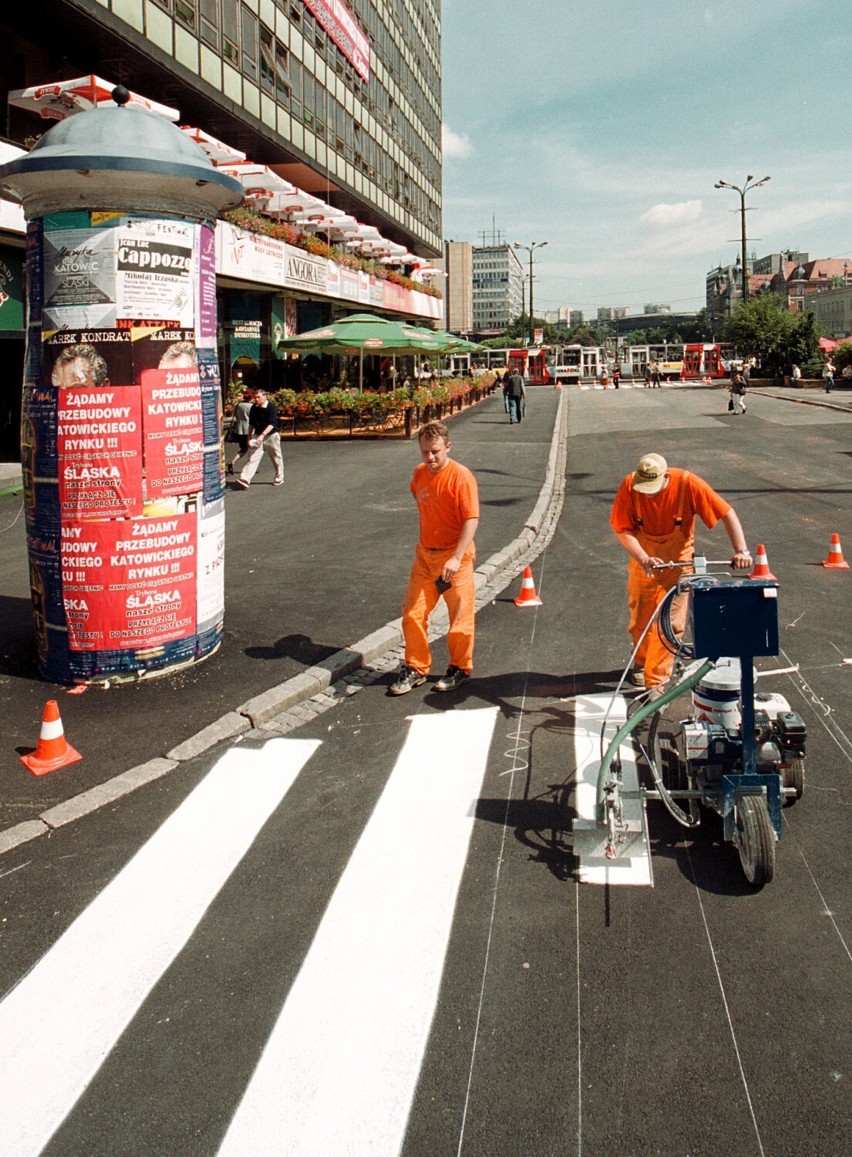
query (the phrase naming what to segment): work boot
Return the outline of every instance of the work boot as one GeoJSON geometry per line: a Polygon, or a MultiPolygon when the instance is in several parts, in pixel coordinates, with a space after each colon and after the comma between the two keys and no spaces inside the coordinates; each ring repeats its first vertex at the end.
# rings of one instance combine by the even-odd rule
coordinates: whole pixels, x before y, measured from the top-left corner
{"type": "Polygon", "coordinates": [[[426,676],[422,674],[407,664],[403,663],[400,667],[397,677],[393,684],[389,688],[389,694],[396,696],[403,695],[409,692],[426,681],[426,676]]]}
{"type": "Polygon", "coordinates": [[[449,666],[445,675],[436,683],[434,688],[436,691],[443,692],[455,690],[463,683],[470,678],[470,673],[466,672],[455,666],[449,666]]]}

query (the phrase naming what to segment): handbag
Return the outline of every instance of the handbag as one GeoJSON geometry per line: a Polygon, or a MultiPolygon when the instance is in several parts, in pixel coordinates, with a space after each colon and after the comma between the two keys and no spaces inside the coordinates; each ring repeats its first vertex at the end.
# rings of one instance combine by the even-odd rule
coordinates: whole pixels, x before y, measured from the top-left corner
{"type": "Polygon", "coordinates": [[[239,436],[236,431],[234,422],[232,419],[225,437],[225,441],[229,443],[239,444],[239,436]]]}
{"type": "Polygon", "coordinates": [[[733,399],[732,398],[728,400],[728,405],[727,407],[728,411],[733,411],[734,407],[733,399]]]}

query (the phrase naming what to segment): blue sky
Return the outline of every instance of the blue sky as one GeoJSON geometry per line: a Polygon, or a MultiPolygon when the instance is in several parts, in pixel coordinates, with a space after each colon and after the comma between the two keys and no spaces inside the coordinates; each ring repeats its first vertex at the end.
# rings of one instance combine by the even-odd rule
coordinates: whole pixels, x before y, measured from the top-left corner
{"type": "Polygon", "coordinates": [[[598,306],[623,305],[636,314],[649,302],[670,304],[675,311],[703,308],[706,271],[734,261],[740,250],[740,200],[735,192],[713,189],[718,178],[742,187],[748,174],[773,179],[746,197],[749,255],[797,249],[819,257],[852,257],[852,100],[852,22],[837,0],[581,0],[541,0],[533,5],[490,0],[443,0],[444,238],[477,243],[495,227],[507,242],[549,242],[535,257],[535,312],[567,305],[593,315],[598,306]]]}

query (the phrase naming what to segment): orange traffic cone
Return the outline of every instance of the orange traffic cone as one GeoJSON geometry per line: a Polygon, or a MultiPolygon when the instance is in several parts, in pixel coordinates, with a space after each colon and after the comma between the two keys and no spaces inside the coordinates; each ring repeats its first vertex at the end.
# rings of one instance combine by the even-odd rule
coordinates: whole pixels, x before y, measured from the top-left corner
{"type": "Polygon", "coordinates": [[[40,776],[82,759],[81,755],[65,741],[57,700],[49,700],[44,710],[40,735],[37,747],[33,753],[21,757],[21,761],[35,776],[40,776]]]}
{"type": "Polygon", "coordinates": [[[753,571],[749,578],[754,579],[763,579],[776,580],[776,576],[770,570],[768,564],[768,560],[765,548],[763,544],[758,544],[755,559],[755,563],[753,571]]]}
{"type": "Polygon", "coordinates": [[[515,606],[520,607],[542,605],[542,600],[537,596],[533,579],[532,570],[528,565],[524,569],[520,593],[514,600],[515,606]]]}
{"type": "Polygon", "coordinates": [[[849,565],[843,558],[839,535],[834,533],[831,537],[828,556],[822,565],[825,567],[839,569],[848,569],[849,565]]]}

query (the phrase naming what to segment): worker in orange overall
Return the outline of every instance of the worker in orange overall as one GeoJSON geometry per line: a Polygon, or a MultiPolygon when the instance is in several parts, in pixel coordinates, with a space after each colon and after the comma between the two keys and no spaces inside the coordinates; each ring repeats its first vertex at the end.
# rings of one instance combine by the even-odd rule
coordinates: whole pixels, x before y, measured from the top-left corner
{"type": "MultiPolygon", "coordinates": [[[[753,565],[741,524],[733,508],[700,477],[681,469],[669,468],[663,456],[652,453],[644,456],[632,473],[627,475],[619,486],[612,508],[610,522],[620,543],[629,554],[628,581],[629,631],[635,648],[656,608],[669,590],[677,584],[682,572],[677,568],[654,570],[661,562],[691,562],[694,552],[694,524],[697,515],[710,530],[721,520],[735,552],[730,562],[733,569],[749,569],[753,565]]],[[[655,623],[645,635],[635,654],[634,667],[628,678],[636,686],[650,689],[664,683],[671,674],[674,658],[655,623]]],[[[684,633],[687,601],[684,593],[675,597],[671,613],[672,628],[679,637],[684,633]]]]}
{"type": "Polygon", "coordinates": [[[445,424],[433,420],[420,428],[418,436],[421,461],[413,472],[410,489],[419,510],[420,532],[403,606],[402,625],[405,642],[405,658],[389,691],[393,695],[406,694],[425,681],[432,665],[428,636],[428,618],[441,596],[445,599],[449,616],[448,644],[450,664],[446,673],[434,686],[434,691],[454,691],[469,678],[473,667],[475,596],[474,560],[475,556],[474,538],[479,520],[478,490],[475,476],[468,468],[450,459],[449,431],[445,424]]]}

